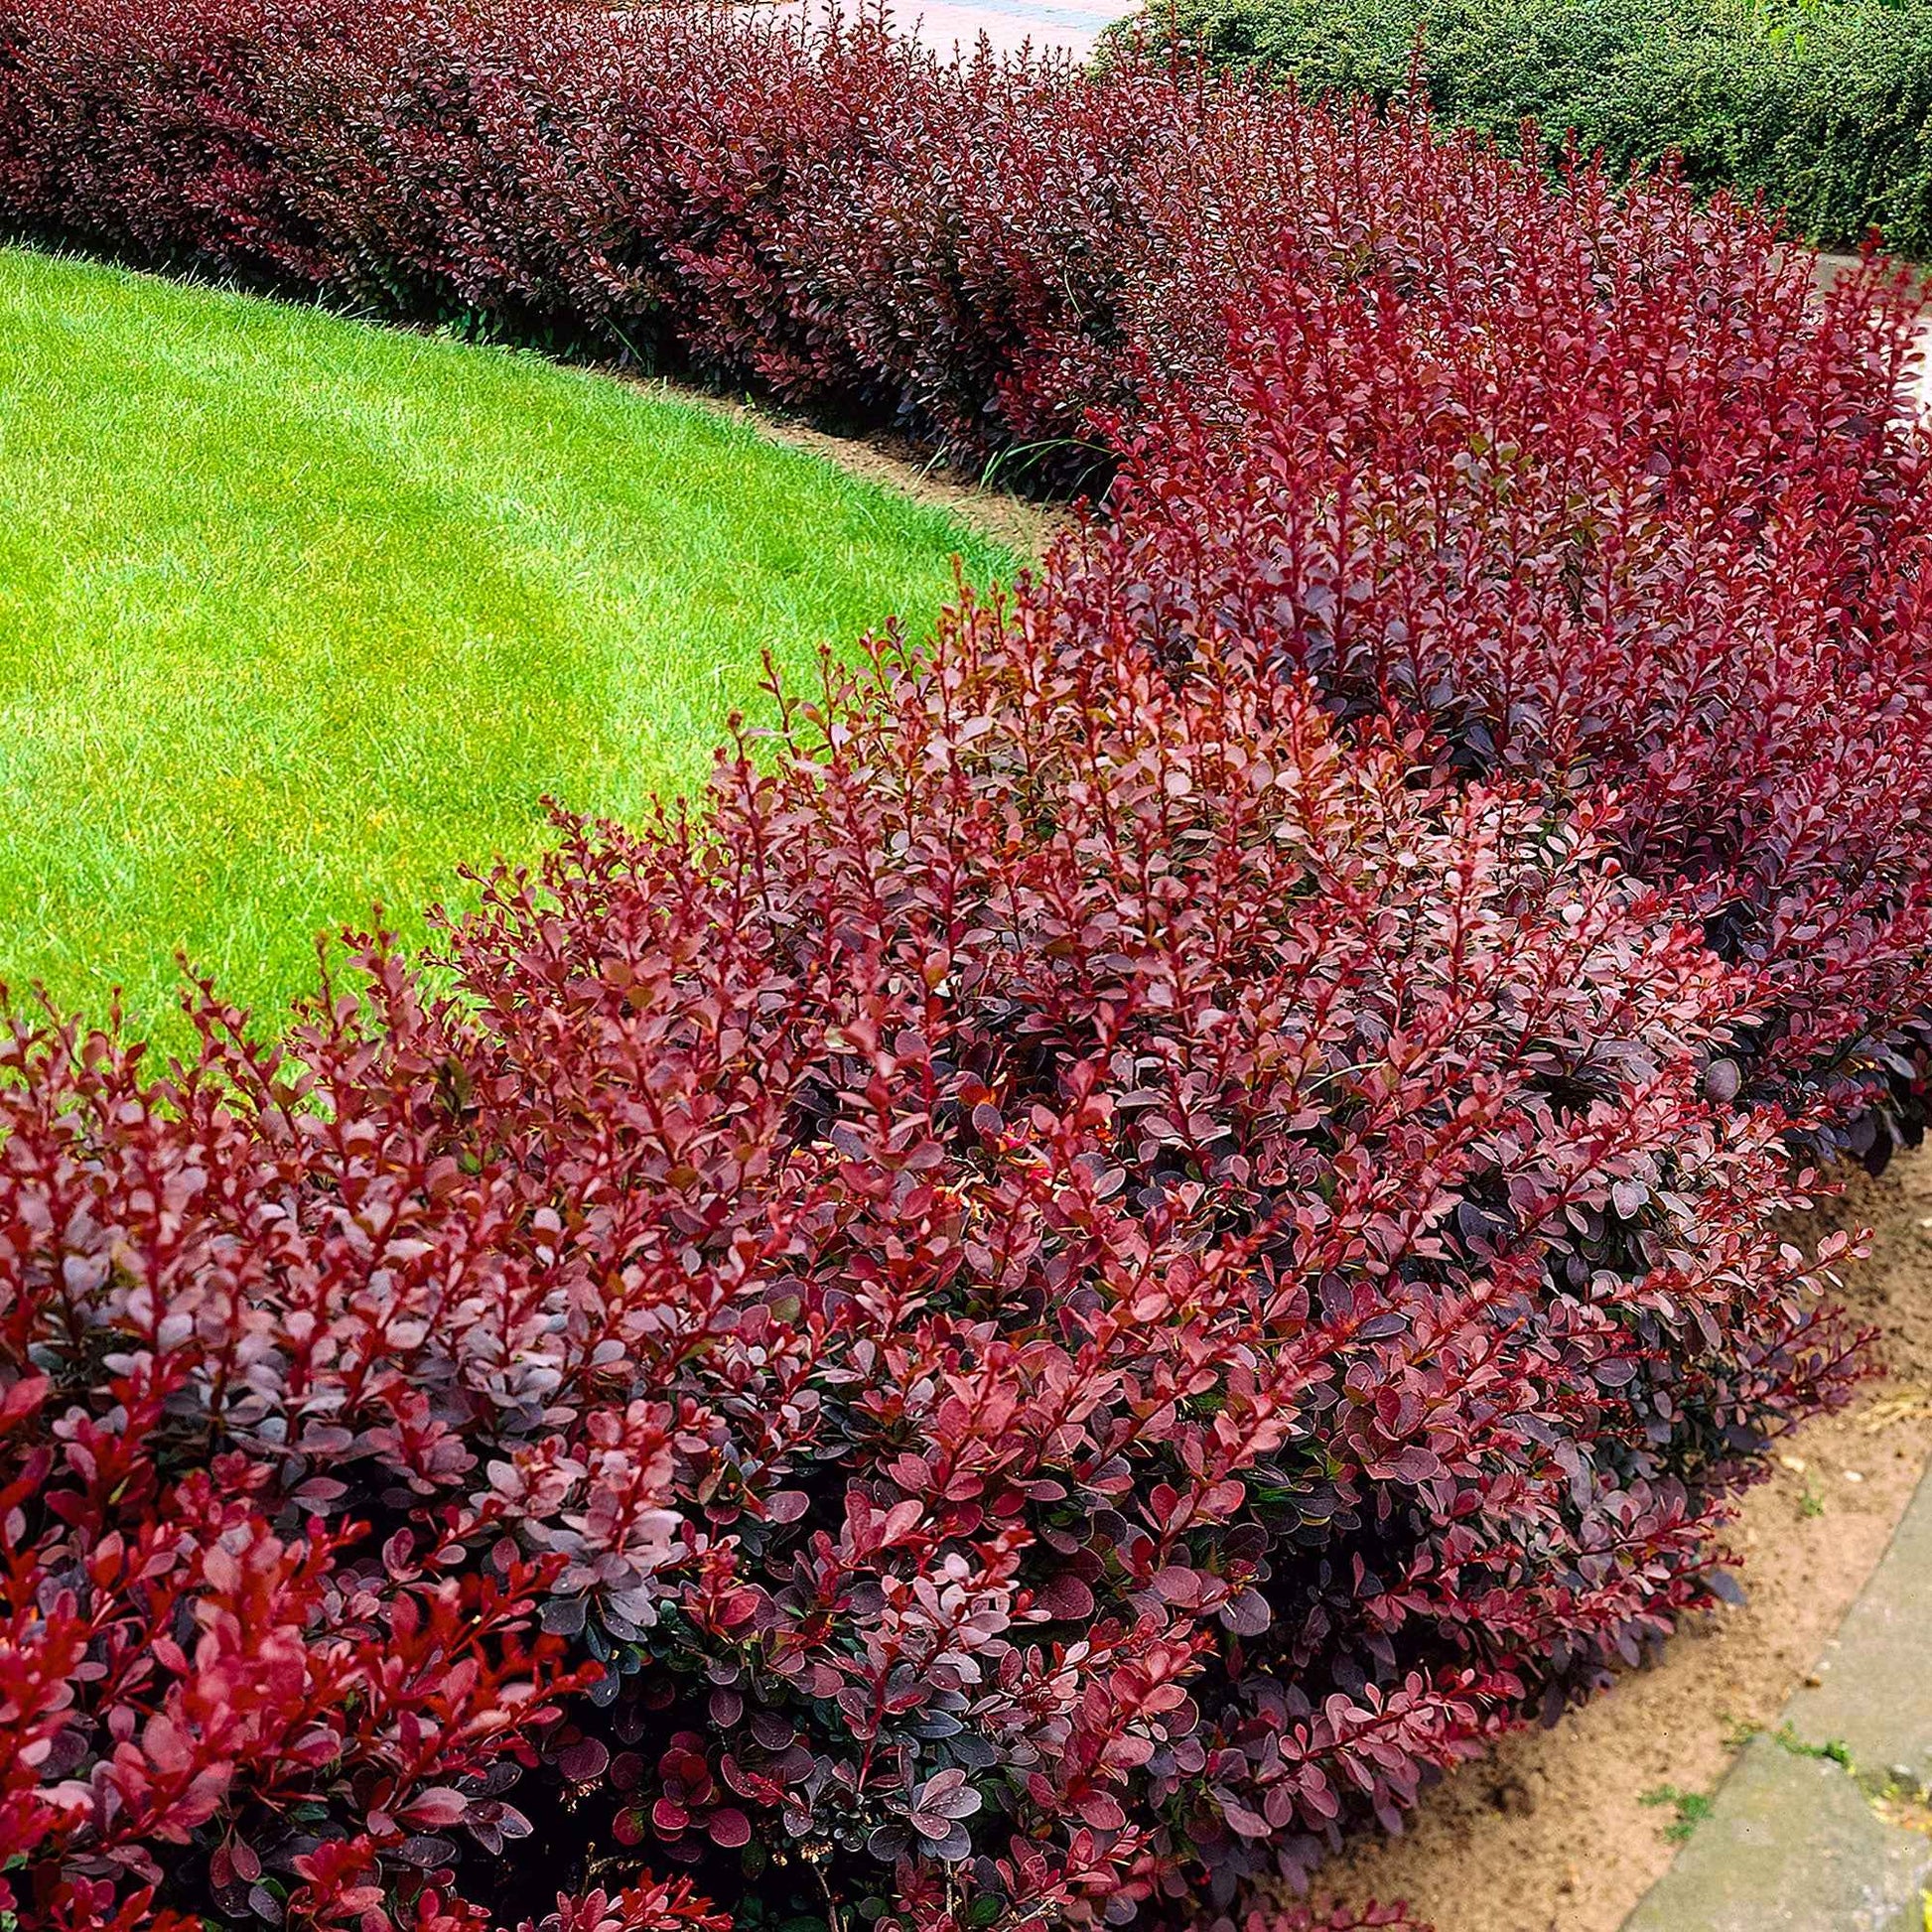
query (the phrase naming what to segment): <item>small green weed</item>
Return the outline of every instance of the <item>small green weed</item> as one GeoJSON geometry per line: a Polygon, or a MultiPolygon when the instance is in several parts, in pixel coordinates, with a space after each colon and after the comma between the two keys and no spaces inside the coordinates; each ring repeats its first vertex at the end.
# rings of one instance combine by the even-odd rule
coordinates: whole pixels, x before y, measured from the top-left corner
{"type": "Polygon", "coordinates": [[[1788,1722],[1772,1734],[1775,1742],[1792,1755],[1832,1761],[1848,1772],[1856,1770],[1849,1746],[1841,1740],[1833,1739],[1820,1744],[1813,1744],[1800,1738],[1788,1722]]]}
{"type": "Polygon", "coordinates": [[[1663,1827],[1663,1837],[1672,1844],[1682,1844],[1690,1838],[1698,1825],[1711,1815],[1715,1801],[1712,1795],[1682,1790],[1674,1785],[1664,1784],[1640,1794],[1639,1803],[1647,1807],[1672,1807],[1676,1815],[1663,1827]]]}

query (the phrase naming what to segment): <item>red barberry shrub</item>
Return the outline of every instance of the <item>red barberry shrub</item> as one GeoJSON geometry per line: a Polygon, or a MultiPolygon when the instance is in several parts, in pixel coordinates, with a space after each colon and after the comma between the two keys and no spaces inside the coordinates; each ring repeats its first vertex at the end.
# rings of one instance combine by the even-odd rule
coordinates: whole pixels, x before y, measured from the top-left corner
{"type": "MultiPolygon", "coordinates": [[[[1817,298],[1808,261],[1781,255],[1770,227],[1748,212],[1706,217],[1670,183],[1615,194],[1587,174],[1558,196],[1526,172],[1515,186],[1537,216],[1498,221],[1509,253],[1471,246],[1476,224],[1389,249],[1361,274],[1339,275],[1326,249],[1291,261],[1243,300],[1223,384],[1174,388],[1135,426],[1112,528],[1094,539],[1077,622],[1129,620],[1169,651],[1205,629],[1229,629],[1294,676],[1311,676],[1339,717],[1426,719],[1447,769],[1521,776],[1550,796],[1599,799],[1602,831],[1634,872],[1678,892],[1715,946],[1754,975],[1761,1018],[1744,1051],[1745,1097],[1797,1090],[1831,1103],[1837,1144],[1888,1154],[1891,1132],[1871,1108],[1887,1085],[1916,1079],[1932,969],[1932,435],[1908,399],[1922,297],[1874,264],[1817,298]]],[[[1420,207],[1453,208],[1465,170],[1452,148],[1421,159],[1420,207]]]]}
{"type": "Polygon", "coordinates": [[[1299,1926],[1272,1904],[1357,1819],[1386,1820],[1500,1728],[1586,1692],[1722,1585],[1723,1515],[1776,1431],[1841,1394],[1857,1354],[1774,1220],[1805,1196],[1790,1146],[1854,1133],[1927,1001],[1927,444],[1902,409],[1907,298],[1867,278],[1819,308],[1755,215],[1542,170],[1392,120],[1164,72],[930,61],[869,23],[813,37],[648,9],[611,17],[530,0],[0,0],[0,207],[17,226],[398,315],[691,365],[975,452],[1035,452],[1061,482],[1124,458],[1109,523],[1083,530],[1006,610],[963,605],[917,660],[888,644],[724,762],[705,813],[632,832],[576,826],[538,880],[499,877],[426,976],[371,945],[274,1051],[206,995],[198,1063],[157,1075],[119,1039],[19,1023],[0,1070],[0,1885],[33,1928],[167,1922],[754,1929],[803,1916],[908,1932],[1086,1924],[1299,1926]]]}
{"type": "Polygon", "coordinates": [[[1128,64],[1094,77],[1050,64],[939,63],[870,19],[810,35],[673,7],[611,13],[537,0],[0,0],[0,209],[11,223],[420,320],[458,319],[602,353],[671,357],[794,401],[899,423],[960,453],[1005,452],[1043,479],[1096,478],[1130,452],[1091,593],[1175,648],[1208,620],[1310,677],[1346,720],[1396,711],[1429,724],[1453,769],[1519,775],[1554,797],[1614,796],[1602,829],[1637,875],[1677,891],[1716,946],[1760,981],[1743,1092],[1829,1099],[1825,1140],[1881,1159],[1897,1130],[1874,1102],[1917,1131],[1932,986],[1931,460],[1904,398],[1915,299],[1877,274],[1851,277],[1822,305],[1765,218],[1725,205],[1703,211],[1670,181],[1617,190],[1583,168],[1565,180],[1407,118],[1326,112],[1270,91],[1128,64]]]}
{"type": "MultiPolygon", "coordinates": [[[[1219,368],[1224,315],[1285,224],[1330,236],[1343,256],[1412,225],[1408,200],[1427,137],[1369,114],[1341,120],[1265,90],[1133,65],[1096,79],[1055,61],[942,63],[868,14],[809,33],[708,8],[596,9],[544,0],[0,0],[0,218],[14,229],[415,321],[465,325],[609,358],[664,361],[863,421],[892,421],[959,456],[1008,458],[1007,474],[1060,483],[1103,475],[1111,458],[1089,422],[1094,409],[1135,410],[1153,376],[1219,368]]],[[[1471,208],[1507,206],[1481,184],[1510,170],[1471,161],[1471,208]]]]}
{"type": "MultiPolygon", "coordinates": [[[[462,321],[606,356],[670,360],[800,403],[899,423],[969,456],[1034,445],[1047,476],[1087,467],[1085,411],[1134,393],[1121,350],[1145,334],[1144,306],[1216,320],[1214,303],[1173,302],[1174,274],[1201,252],[1183,190],[1204,156],[1212,179],[1237,159],[1216,108],[1158,72],[1095,87],[1059,65],[941,64],[871,17],[811,34],[686,7],[601,11],[548,0],[8,0],[0,10],[0,215],[15,226],[415,320],[462,321]]],[[[1246,146],[1280,117],[1256,97],[1246,146]]]]}
{"type": "Polygon", "coordinates": [[[1856,1365],[1810,1263],[1769,1230],[1796,1197],[1779,1114],[1708,1099],[1757,990],[1608,854],[1594,810],[1430,776],[1417,740],[1369,729],[1345,745],[1271,660],[1207,633],[1170,660],[1124,623],[1072,633],[1051,574],[1005,611],[966,605],[919,659],[887,647],[789,717],[772,759],[725,758],[709,813],[632,832],[575,827],[539,881],[498,876],[430,982],[373,948],[359,992],[333,985],[281,1051],[248,1044],[209,998],[198,1064],[154,1078],[114,1039],[16,1025],[0,1089],[0,1364],[8,1632],[0,1644],[0,1868],[24,1923],[81,1927],[148,1910],[299,1924],[464,1925],[541,1915],[559,1927],[663,1928],[853,1910],[888,1929],[1185,1922],[1261,1906],[1359,1817],[1395,1818],[1426,1778],[1528,1713],[1585,1692],[1719,1586],[1715,1530],[1769,1435],[1837,1395],[1856,1365]]]}

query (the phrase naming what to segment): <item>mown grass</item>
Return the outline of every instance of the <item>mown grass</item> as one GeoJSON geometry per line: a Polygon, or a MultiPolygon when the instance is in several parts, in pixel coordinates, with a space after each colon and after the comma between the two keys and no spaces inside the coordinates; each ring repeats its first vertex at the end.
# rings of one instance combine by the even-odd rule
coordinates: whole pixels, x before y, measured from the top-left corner
{"type": "Polygon", "coordinates": [[[136,1025],[176,1038],[177,950],[257,1009],[279,1009],[314,977],[314,935],[382,906],[407,939],[421,933],[420,907],[453,892],[457,865],[535,856],[547,835],[541,797],[620,817],[701,781],[732,707],[757,711],[761,650],[803,676],[823,639],[844,643],[897,612],[918,631],[952,591],[954,554],[976,583],[1011,575],[1015,559],[951,519],[704,410],[521,355],[361,326],[322,313],[27,252],[0,251],[0,971],[15,995],[42,979],[61,1005],[100,1015],[118,984],[136,1025]]]}

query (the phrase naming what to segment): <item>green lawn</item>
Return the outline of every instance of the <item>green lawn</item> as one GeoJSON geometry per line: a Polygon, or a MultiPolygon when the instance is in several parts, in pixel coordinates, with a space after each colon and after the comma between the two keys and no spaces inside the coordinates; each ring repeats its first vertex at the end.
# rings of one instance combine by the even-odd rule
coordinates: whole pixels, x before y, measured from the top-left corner
{"type": "Polygon", "coordinates": [[[313,936],[383,904],[406,934],[421,932],[415,909],[453,892],[456,865],[535,854],[545,836],[540,797],[619,816],[701,780],[730,708],[755,705],[761,647],[795,668],[898,612],[918,630],[950,592],[955,553],[976,582],[1011,574],[1015,560],[951,520],[704,411],[531,357],[360,326],[319,313],[84,264],[0,249],[0,972],[16,993],[42,978],[62,1004],[100,1014],[117,983],[137,1024],[172,1036],[178,948],[245,1003],[278,1009],[313,977],[313,936]]]}

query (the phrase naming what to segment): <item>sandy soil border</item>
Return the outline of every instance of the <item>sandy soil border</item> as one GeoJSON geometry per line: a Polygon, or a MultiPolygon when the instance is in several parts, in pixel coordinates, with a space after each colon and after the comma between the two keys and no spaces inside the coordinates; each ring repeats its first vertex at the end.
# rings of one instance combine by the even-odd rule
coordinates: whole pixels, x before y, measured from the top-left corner
{"type": "Polygon", "coordinates": [[[596,369],[664,400],[704,409],[750,427],[772,442],[820,458],[864,482],[890,488],[915,501],[946,510],[977,533],[1003,543],[1024,561],[1038,560],[1054,537],[1077,521],[1077,511],[1069,504],[1033,501],[994,484],[966,481],[942,469],[907,440],[881,434],[859,437],[841,436],[817,427],[767,401],[736,401],[703,388],[664,377],[596,369]]]}

